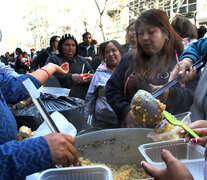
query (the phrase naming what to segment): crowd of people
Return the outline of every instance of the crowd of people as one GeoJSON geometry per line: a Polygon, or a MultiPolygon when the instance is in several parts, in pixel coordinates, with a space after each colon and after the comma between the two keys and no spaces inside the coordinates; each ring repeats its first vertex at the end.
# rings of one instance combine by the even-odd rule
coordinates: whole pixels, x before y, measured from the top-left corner
{"type": "MultiPolygon", "coordinates": [[[[140,124],[136,119],[130,107],[131,100],[136,92],[141,89],[151,92],[156,90],[176,76],[178,74],[185,74],[182,83],[178,83],[164,92],[164,93],[157,98],[166,105],[166,110],[174,114],[191,111],[193,124],[189,125],[202,137],[197,142],[202,143],[203,146],[207,140],[205,132],[207,131],[207,123],[198,120],[207,120],[207,98],[206,67],[198,73],[195,68],[191,68],[192,64],[198,61],[201,56],[205,56],[207,52],[207,38],[202,38],[205,33],[199,33],[194,25],[186,18],[181,16],[176,16],[171,23],[168,17],[164,11],[157,9],[152,9],[142,12],[137,19],[130,24],[126,29],[126,42],[123,46],[117,40],[109,40],[98,45],[97,41],[92,39],[90,32],[85,32],[82,37],[84,42],[78,43],[73,35],[68,33],[61,36],[51,36],[48,48],[40,50],[36,55],[33,47],[30,53],[24,52],[20,48],[16,48],[15,53],[11,54],[8,52],[1,57],[0,72],[0,104],[1,108],[0,115],[0,176],[4,179],[21,179],[32,173],[46,169],[58,164],[65,166],[73,165],[77,166],[79,162],[74,138],[64,134],[58,133],[54,133],[41,137],[20,141],[16,141],[17,125],[14,117],[8,107],[6,103],[15,103],[29,97],[22,85],[23,80],[30,78],[38,89],[43,84],[53,75],[63,88],[71,89],[69,96],[83,99],[85,103],[84,108],[84,114],[86,122],[92,116],[91,126],[101,129],[122,128],[143,128],[148,127],[144,124],[140,124]]],[[[145,162],[142,162],[142,166],[150,175],[159,179],[192,179],[190,172],[175,158],[167,150],[163,150],[162,156],[167,165],[167,169],[161,171],[156,169],[145,162]],[[174,178],[169,171],[174,168],[179,170],[174,178]],[[181,166],[184,171],[178,173],[181,166]]],[[[191,138],[186,135],[187,141],[191,138]]],[[[198,29],[203,32],[203,27],[198,29]]]]}

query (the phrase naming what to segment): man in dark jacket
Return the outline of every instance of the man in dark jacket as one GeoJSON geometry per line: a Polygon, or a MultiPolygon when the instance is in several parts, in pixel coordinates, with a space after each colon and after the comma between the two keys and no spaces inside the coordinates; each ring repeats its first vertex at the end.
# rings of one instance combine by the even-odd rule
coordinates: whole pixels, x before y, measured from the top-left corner
{"type": "Polygon", "coordinates": [[[83,42],[79,44],[78,53],[79,55],[84,57],[88,60],[93,60],[91,59],[95,56],[95,52],[94,45],[90,42],[92,42],[92,38],[90,33],[89,32],[85,32],[82,36],[83,38],[83,42]]]}
{"type": "Polygon", "coordinates": [[[96,48],[94,44],[92,43],[93,41],[90,33],[89,32],[85,32],[82,36],[83,38],[83,42],[79,44],[78,53],[78,55],[83,56],[89,63],[95,72],[96,70],[96,68],[100,65],[101,61],[101,60],[98,56],[96,52],[96,48]]]}

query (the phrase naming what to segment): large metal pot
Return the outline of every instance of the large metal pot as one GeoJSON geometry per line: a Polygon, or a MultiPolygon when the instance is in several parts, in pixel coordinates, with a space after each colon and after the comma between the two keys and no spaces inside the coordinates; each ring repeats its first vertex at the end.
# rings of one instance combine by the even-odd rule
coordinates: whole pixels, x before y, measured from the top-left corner
{"type": "Polygon", "coordinates": [[[85,158],[90,159],[91,161],[107,163],[118,166],[122,165],[131,164],[137,164],[140,168],[141,166],[140,162],[145,159],[144,158],[139,151],[138,148],[139,145],[152,142],[152,139],[147,138],[147,134],[153,129],[143,128],[124,128],[120,129],[113,129],[101,130],[80,135],[76,137],[76,146],[79,152],[79,156],[85,158]]]}

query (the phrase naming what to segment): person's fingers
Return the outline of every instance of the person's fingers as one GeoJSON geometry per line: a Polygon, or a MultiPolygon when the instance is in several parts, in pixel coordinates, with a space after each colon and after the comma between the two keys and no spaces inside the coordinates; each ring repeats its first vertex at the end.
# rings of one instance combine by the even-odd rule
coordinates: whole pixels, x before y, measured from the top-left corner
{"type": "Polygon", "coordinates": [[[69,144],[68,145],[68,150],[70,151],[74,158],[73,164],[75,165],[78,161],[79,157],[78,152],[75,146],[75,140],[72,136],[66,135],[66,140],[67,140],[69,144]]]}
{"type": "Polygon", "coordinates": [[[157,177],[157,174],[159,174],[159,169],[158,169],[155,167],[151,165],[144,161],[142,161],[141,164],[143,168],[146,172],[148,174],[152,177],[157,177]]]}
{"type": "Polygon", "coordinates": [[[173,162],[177,159],[171,154],[171,152],[165,149],[163,149],[161,155],[161,156],[163,160],[166,164],[167,167],[173,162]]]}
{"type": "Polygon", "coordinates": [[[207,141],[207,137],[202,137],[204,138],[194,138],[190,139],[191,142],[195,144],[202,145],[200,146],[205,146],[207,141]]]}
{"type": "Polygon", "coordinates": [[[200,120],[196,121],[192,123],[188,126],[190,129],[194,129],[199,128],[207,127],[207,121],[205,120],[200,120]]]}

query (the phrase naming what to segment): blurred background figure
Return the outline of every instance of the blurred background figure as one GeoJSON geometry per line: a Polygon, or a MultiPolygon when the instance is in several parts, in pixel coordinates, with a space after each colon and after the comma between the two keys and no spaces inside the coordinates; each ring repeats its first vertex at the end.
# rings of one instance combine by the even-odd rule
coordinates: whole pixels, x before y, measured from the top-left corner
{"type": "Polygon", "coordinates": [[[197,29],[198,35],[198,39],[203,38],[205,35],[207,31],[206,27],[202,25],[197,29]]]}
{"type": "Polygon", "coordinates": [[[31,49],[30,50],[30,57],[32,60],[33,61],[37,55],[35,53],[35,49],[33,48],[31,49]]]}
{"type": "Polygon", "coordinates": [[[27,66],[25,66],[23,58],[23,52],[21,48],[16,48],[15,55],[16,53],[15,64],[15,71],[19,74],[26,74],[27,68],[27,66]]]}
{"type": "Polygon", "coordinates": [[[89,89],[86,96],[84,112],[85,114],[85,119],[88,119],[92,114],[92,126],[95,127],[102,129],[111,128],[117,128],[121,126],[118,124],[118,120],[113,110],[107,102],[105,95],[105,87],[106,83],[116,68],[120,61],[122,56],[123,52],[121,45],[116,41],[115,40],[111,40],[106,42],[105,42],[102,48],[103,59],[104,58],[105,59],[105,63],[98,67],[96,72],[94,75],[89,87],[89,89]]]}
{"type": "Polygon", "coordinates": [[[136,42],[135,26],[135,21],[131,22],[133,23],[130,23],[126,29],[126,38],[125,36],[126,42],[123,46],[124,53],[130,51],[131,51],[135,48],[136,42]]]}
{"type": "Polygon", "coordinates": [[[1,58],[1,62],[5,64],[6,65],[8,65],[10,61],[10,56],[9,52],[7,52],[4,54],[6,55],[1,58]]]}
{"type": "Polygon", "coordinates": [[[48,57],[51,55],[56,54],[58,51],[58,43],[60,39],[60,37],[56,35],[50,38],[50,43],[49,41],[50,46],[45,49],[42,49],[38,54],[36,58],[32,61],[31,68],[33,70],[35,70],[44,66],[46,62],[48,57]]]}
{"type": "Polygon", "coordinates": [[[181,36],[179,37],[182,37],[184,41],[183,40],[184,48],[186,48],[188,47],[190,43],[197,41],[198,37],[197,29],[195,25],[191,23],[191,22],[188,18],[181,15],[176,15],[173,19],[171,23],[171,24],[176,32],[181,36]]]}
{"type": "Polygon", "coordinates": [[[23,55],[22,63],[25,63],[23,64],[27,67],[27,71],[31,72],[31,66],[32,60],[29,56],[29,54],[25,51],[24,50],[23,55]]]}

